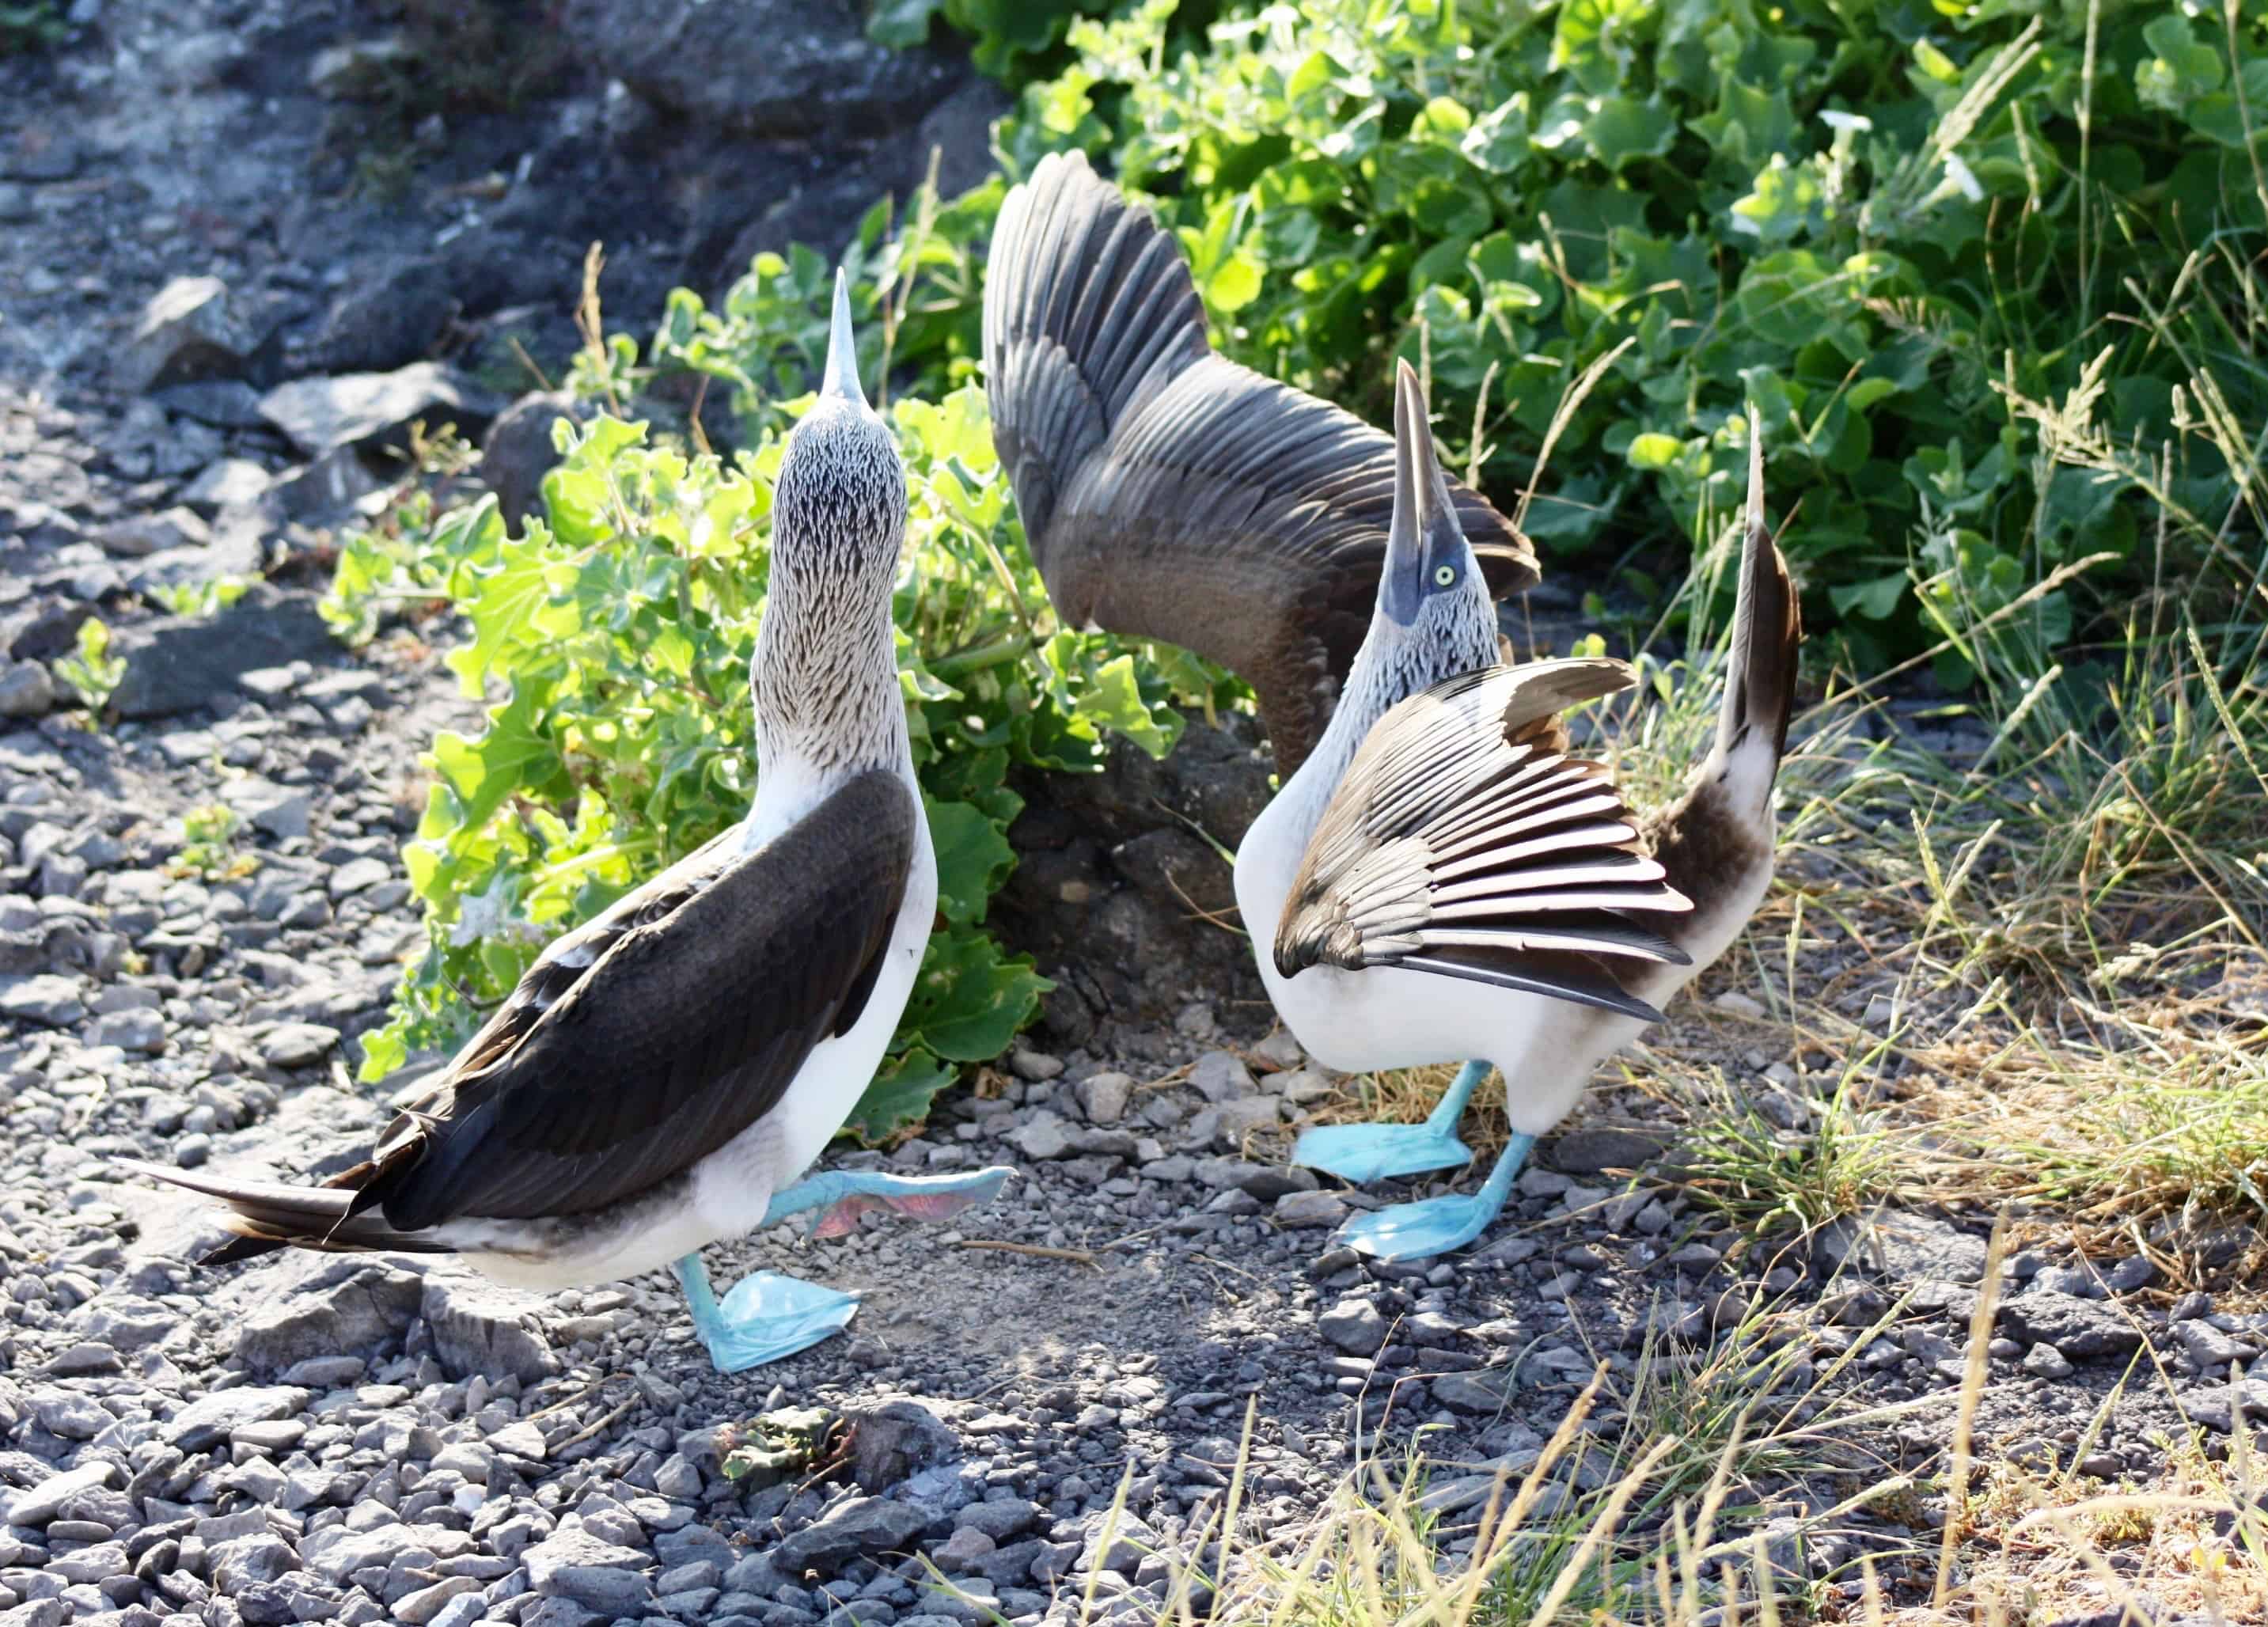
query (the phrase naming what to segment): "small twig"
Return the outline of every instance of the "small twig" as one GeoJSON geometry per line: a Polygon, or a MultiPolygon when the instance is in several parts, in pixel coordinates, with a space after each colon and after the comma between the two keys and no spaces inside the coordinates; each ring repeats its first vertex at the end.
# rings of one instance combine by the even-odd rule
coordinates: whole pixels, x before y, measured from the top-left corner
{"type": "Polygon", "coordinates": [[[1029,1256],[1061,1260],[1090,1267],[1099,1267],[1099,1263],[1092,1252],[1081,1249],[1070,1249],[994,1240],[964,1240],[957,1246],[966,1248],[1012,1253],[1029,1256]]]}
{"type": "Polygon", "coordinates": [[[641,1397],[631,1398],[558,1446],[548,1449],[547,1455],[562,1452],[594,1437],[632,1412],[640,1404],[641,1397]]]}

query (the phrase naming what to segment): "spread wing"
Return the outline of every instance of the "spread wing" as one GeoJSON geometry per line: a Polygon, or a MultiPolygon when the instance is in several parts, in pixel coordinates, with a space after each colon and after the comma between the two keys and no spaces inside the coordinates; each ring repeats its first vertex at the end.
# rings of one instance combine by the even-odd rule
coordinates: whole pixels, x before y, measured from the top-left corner
{"type": "MultiPolygon", "coordinates": [[[[1288,777],[1318,739],[1371,620],[1392,508],[1393,438],[1342,409],[1215,355],[1206,336],[1204,312],[1174,238],[1073,154],[1049,156],[1004,204],[987,267],[983,342],[994,436],[1051,600],[1066,622],[1177,643],[1226,666],[1255,686],[1281,772],[1288,777]]],[[[1532,548],[1483,497],[1452,480],[1454,508],[1496,597],[1538,580],[1532,548]]]]}
{"type": "Polygon", "coordinates": [[[1624,990],[1608,967],[1616,960],[1683,964],[1684,953],[1630,917],[1690,908],[1643,850],[1621,796],[1602,766],[1572,757],[1557,715],[1571,704],[1630,686],[1630,669],[1616,660],[1572,659],[1483,670],[1448,680],[1395,705],[1366,738],[1312,837],[1276,935],[1276,964],[1286,976],[1313,965],[1406,967],[1549,995],[1654,1020],[1659,1013],[1624,990]]]}
{"type": "Polygon", "coordinates": [[[433,1086],[405,1107],[370,1164],[339,1179],[358,1189],[356,1211],[380,1204],[390,1226],[409,1231],[468,1215],[508,1218],[593,1211],[645,1190],[722,1147],[777,1106],[814,1045],[852,1025],[865,1007],[905,895],[920,811],[895,776],[875,769],[846,783],[777,841],[743,856],[726,833],[546,952],[504,1005],[433,1086]]]}

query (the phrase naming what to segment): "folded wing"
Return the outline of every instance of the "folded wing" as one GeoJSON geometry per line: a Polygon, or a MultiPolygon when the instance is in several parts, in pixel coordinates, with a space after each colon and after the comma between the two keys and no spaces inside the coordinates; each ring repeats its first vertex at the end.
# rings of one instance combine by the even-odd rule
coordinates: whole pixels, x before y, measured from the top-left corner
{"type": "Polygon", "coordinates": [[[1630,687],[1629,668],[1611,659],[1575,659],[1487,669],[1447,681],[1395,705],[1364,740],[1312,838],[1276,934],[1276,963],[1285,976],[1318,964],[1353,969],[1395,965],[1535,992],[1655,1020],[1659,1013],[1623,990],[1611,969],[1614,961],[1682,964],[1685,953],[1637,918],[1690,909],[1644,850],[1623,799],[1602,766],[1572,756],[1557,715],[1572,704],[1630,687]]]}

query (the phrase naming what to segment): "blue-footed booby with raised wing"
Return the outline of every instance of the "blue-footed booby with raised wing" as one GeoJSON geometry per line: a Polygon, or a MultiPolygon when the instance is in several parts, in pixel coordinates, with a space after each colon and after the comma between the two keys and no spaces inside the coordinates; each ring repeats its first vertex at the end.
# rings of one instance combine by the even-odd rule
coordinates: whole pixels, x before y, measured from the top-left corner
{"type": "MultiPolygon", "coordinates": [[[[1370,623],[1395,490],[1393,439],[1351,414],[1215,354],[1208,342],[1205,313],[1174,238],[1072,153],[1047,156],[1004,202],[987,260],[983,342],[993,435],[1050,601],[1064,623],[1172,642],[1227,667],[1253,686],[1279,772],[1289,777],[1315,746],[1370,623]]],[[[1450,480],[1448,504],[1491,598],[1533,586],[1539,576],[1529,543],[1478,494],[1450,480]]]]}
{"type": "Polygon", "coordinates": [[[1602,768],[1572,757],[1557,711],[1632,682],[1623,663],[1579,659],[1495,667],[1494,623],[1432,452],[1420,389],[1406,365],[1397,379],[1395,509],[1373,626],[1321,745],[1254,825],[1236,857],[1235,887],[1276,1008],[1305,1049],[1328,1065],[1354,1071],[1467,1059],[1441,1111],[1424,1126],[1347,1126],[1309,1131],[1293,1159],[1359,1180],[1463,1163],[1469,1154],[1454,1133],[1464,1104],[1492,1062],[1502,1071],[1513,1137],[1479,1192],[1395,1206],[1351,1219],[1341,1234],[1358,1249],[1385,1258],[1422,1257],[1470,1242],[1502,1207],[1533,1141],[1572,1109],[1596,1063],[1659,1017],[1655,1006],[1728,946],[1759,903],[1771,871],[1771,786],[1785,739],[1799,632],[1793,587],[1763,525],[1760,446],[1751,439],[1749,507],[1728,691],[1715,747],[1677,804],[1636,825],[1602,768]]]}
{"type": "Polygon", "coordinates": [[[936,1218],[992,1195],[1010,1172],[1001,1168],[923,1179],[854,1171],[800,1177],[845,1121],[871,1080],[912,989],[933,921],[938,884],[894,653],[891,600],[908,504],[903,467],[888,429],[865,402],[858,377],[846,283],[837,276],[829,353],[817,400],[790,435],[775,488],[770,591],[751,664],[760,782],[747,818],[545,949],[508,999],[446,1068],[405,1103],[367,1160],[323,1187],[306,1188],[132,1167],[222,1200],[237,1239],[209,1258],[238,1260],[280,1247],[453,1253],[497,1279],[541,1289],[605,1283],[674,1263],[700,1336],[718,1368],[733,1372],[803,1349],[848,1322],[856,1304],[847,1294],[764,1272],[717,1301],[697,1251],[796,1213],[818,1211],[815,1233],[845,1231],[870,1207],[936,1218]]]}

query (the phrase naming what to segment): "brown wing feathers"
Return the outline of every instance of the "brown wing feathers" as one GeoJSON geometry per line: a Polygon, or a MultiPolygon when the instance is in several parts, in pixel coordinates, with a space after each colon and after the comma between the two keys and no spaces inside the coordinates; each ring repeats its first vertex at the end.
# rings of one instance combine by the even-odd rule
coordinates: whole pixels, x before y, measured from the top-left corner
{"type": "Polygon", "coordinates": [[[1635,827],[1603,768],[1568,756],[1557,712],[1575,702],[1629,686],[1629,670],[1617,661],[1574,660],[1486,669],[1448,681],[1398,704],[1371,731],[1312,838],[1276,939],[1277,966],[1287,976],[1317,963],[1352,969],[1394,964],[1556,996],[1650,1019],[1652,1008],[1627,995],[1595,957],[1680,964],[1683,953],[1624,913],[1678,911],[1688,906],[1640,849],[1635,827]]]}
{"type": "MultiPolygon", "coordinates": [[[[1048,157],[1005,203],[987,266],[984,350],[995,437],[1051,600],[1066,622],[1173,641],[1222,664],[1255,685],[1280,769],[1288,776],[1317,740],[1369,624],[1392,504],[1393,439],[1345,411],[1257,374],[1211,351],[1203,307],[1173,237],[1072,154],[1048,157]]],[[[1538,575],[1528,542],[1476,493],[1451,482],[1456,511],[1495,595],[1532,585],[1538,575]]]]}

